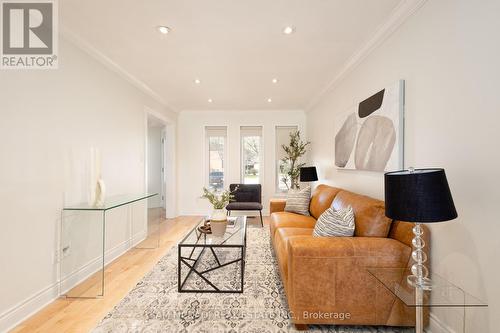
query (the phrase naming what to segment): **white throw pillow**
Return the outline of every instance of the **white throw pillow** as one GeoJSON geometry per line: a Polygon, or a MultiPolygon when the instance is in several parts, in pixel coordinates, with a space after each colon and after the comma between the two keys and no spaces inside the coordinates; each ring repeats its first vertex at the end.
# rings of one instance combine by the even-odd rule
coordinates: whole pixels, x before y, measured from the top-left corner
{"type": "Polygon", "coordinates": [[[285,212],[291,212],[303,215],[309,216],[309,206],[311,194],[311,189],[308,185],[306,188],[295,190],[289,190],[287,197],[285,208],[285,212]]]}
{"type": "Polygon", "coordinates": [[[331,207],[322,213],[318,219],[314,229],[313,235],[317,237],[351,237],[354,235],[355,227],[355,219],[353,210],[351,206],[336,211],[331,207]]]}

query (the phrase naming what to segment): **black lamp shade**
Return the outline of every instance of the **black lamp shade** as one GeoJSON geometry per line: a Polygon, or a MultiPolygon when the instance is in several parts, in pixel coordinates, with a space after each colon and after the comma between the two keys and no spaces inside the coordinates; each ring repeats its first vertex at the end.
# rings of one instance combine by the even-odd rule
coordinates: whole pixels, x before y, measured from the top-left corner
{"type": "Polygon", "coordinates": [[[306,182],[317,181],[318,179],[317,173],[316,171],[316,167],[304,167],[300,168],[300,181],[302,182],[306,182]]]}
{"type": "Polygon", "coordinates": [[[412,171],[407,170],[385,173],[385,208],[386,216],[392,219],[401,221],[429,223],[446,221],[454,219],[458,216],[447,180],[444,169],[416,169],[412,171]]]}

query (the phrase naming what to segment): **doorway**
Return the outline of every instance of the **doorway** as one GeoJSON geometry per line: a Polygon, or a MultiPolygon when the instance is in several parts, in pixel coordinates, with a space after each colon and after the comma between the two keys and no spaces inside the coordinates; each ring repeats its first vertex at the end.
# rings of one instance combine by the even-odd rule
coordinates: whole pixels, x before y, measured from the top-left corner
{"type": "Polygon", "coordinates": [[[160,119],[148,114],[147,119],[147,186],[147,193],[157,193],[159,194],[149,201],[149,209],[160,210],[160,216],[165,219],[166,213],[166,162],[166,141],[166,124],[160,119]]]}
{"type": "Polygon", "coordinates": [[[151,208],[161,209],[161,217],[172,218],[176,217],[177,211],[176,204],[176,121],[170,118],[145,106],[145,154],[144,158],[145,186],[146,191],[150,193],[158,193],[155,200],[151,200],[151,208]]]}

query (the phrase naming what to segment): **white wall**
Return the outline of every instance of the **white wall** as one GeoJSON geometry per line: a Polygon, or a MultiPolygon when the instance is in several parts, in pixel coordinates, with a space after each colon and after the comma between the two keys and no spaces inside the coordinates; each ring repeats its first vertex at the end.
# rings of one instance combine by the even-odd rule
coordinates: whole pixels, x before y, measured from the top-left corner
{"type": "Polygon", "coordinates": [[[200,198],[207,179],[205,157],[205,126],[227,126],[227,155],[228,161],[226,165],[227,174],[225,187],[228,187],[230,183],[240,183],[240,126],[263,126],[263,160],[264,164],[262,190],[262,197],[265,213],[269,210],[269,199],[275,195],[275,126],[296,126],[304,132],[305,126],[305,115],[303,111],[291,111],[279,110],[275,111],[184,111],[179,114],[178,123],[178,184],[178,207],[181,215],[209,214],[211,209],[209,203],[204,199],[200,198]]]}
{"type": "MultiPolygon", "coordinates": [[[[307,113],[307,127],[312,146],[310,161],[318,167],[320,181],[383,199],[383,174],[336,170],[334,166],[334,131],[333,114],[344,111],[358,101],[388,84],[401,79],[406,79],[406,166],[445,168],[460,217],[455,221],[432,226],[432,266],[435,271],[489,303],[489,309],[469,311],[467,320],[468,332],[496,332],[500,326],[500,287],[496,278],[500,275],[498,237],[500,230],[498,219],[498,201],[500,197],[500,181],[496,174],[500,167],[498,144],[500,140],[500,98],[498,81],[500,76],[500,45],[498,41],[500,1],[435,0],[426,2],[423,7],[322,99],[321,103],[307,113]]],[[[444,312],[434,310],[441,320],[455,326],[444,312]]]]}
{"type": "MultiPolygon", "coordinates": [[[[60,68],[56,70],[0,71],[0,78],[0,207],[0,266],[3,272],[0,276],[0,332],[4,330],[56,296],[57,266],[54,259],[57,243],[61,212],[64,203],[87,201],[88,164],[90,147],[99,147],[102,154],[102,171],[109,195],[145,191],[145,106],[175,120],[176,116],[82,51],[66,41],[60,40],[60,68]]],[[[124,234],[125,223],[119,223],[125,218],[123,213],[117,211],[109,224],[121,230],[110,230],[111,235],[107,245],[111,247],[123,241],[114,236],[124,234]]]]}
{"type": "Polygon", "coordinates": [[[154,200],[150,200],[150,207],[161,207],[161,189],[163,180],[162,179],[161,166],[162,168],[162,151],[161,153],[162,146],[161,141],[163,128],[158,126],[154,127],[148,127],[148,173],[147,175],[148,187],[147,191],[150,193],[158,193],[154,200]]]}

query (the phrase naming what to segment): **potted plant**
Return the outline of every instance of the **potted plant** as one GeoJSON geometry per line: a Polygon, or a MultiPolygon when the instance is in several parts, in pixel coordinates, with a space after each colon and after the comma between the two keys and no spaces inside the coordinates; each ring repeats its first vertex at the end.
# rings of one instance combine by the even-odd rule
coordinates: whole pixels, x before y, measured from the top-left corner
{"type": "Polygon", "coordinates": [[[282,145],[282,149],[285,151],[286,155],[285,157],[281,159],[280,167],[280,171],[283,176],[279,179],[285,184],[287,189],[298,189],[299,187],[300,168],[306,164],[304,163],[299,163],[299,159],[306,153],[306,149],[310,142],[308,141],[306,142],[302,141],[299,130],[290,133],[290,140],[289,145],[282,145]]]}
{"type": "Polygon", "coordinates": [[[219,194],[215,191],[211,191],[204,187],[202,197],[207,199],[211,203],[213,207],[213,211],[210,218],[212,235],[217,236],[223,236],[225,233],[227,225],[227,216],[225,208],[228,203],[234,199],[234,196],[231,191],[227,190],[224,191],[219,194]]]}

